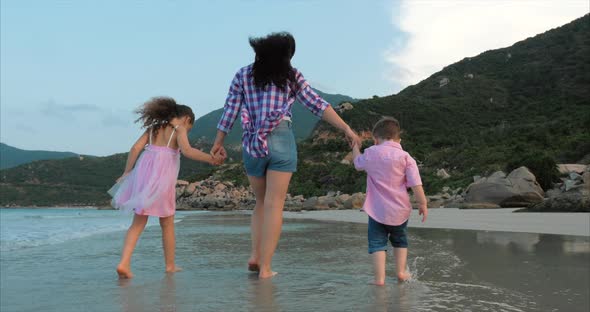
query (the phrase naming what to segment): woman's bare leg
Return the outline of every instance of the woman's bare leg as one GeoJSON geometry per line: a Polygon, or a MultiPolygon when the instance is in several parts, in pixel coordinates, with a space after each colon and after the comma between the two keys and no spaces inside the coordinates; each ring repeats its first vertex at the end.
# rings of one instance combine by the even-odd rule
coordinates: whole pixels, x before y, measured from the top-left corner
{"type": "Polygon", "coordinates": [[[127,232],[125,239],[120,262],[117,267],[117,272],[120,278],[132,278],[133,275],[130,268],[130,264],[132,255],[135,247],[140,235],[143,231],[148,220],[148,216],[144,216],[135,214],[133,221],[127,232]]]}
{"type": "Polygon", "coordinates": [[[251,222],[251,255],[248,261],[248,269],[251,271],[259,271],[260,242],[263,222],[264,218],[264,214],[263,212],[266,188],[266,177],[262,177],[248,176],[249,181],[256,198],[256,204],[252,213],[251,222]]]}
{"type": "Polygon", "coordinates": [[[281,233],[282,223],[282,214],[289,184],[292,174],[291,172],[281,172],[268,169],[266,179],[266,189],[263,210],[264,216],[261,234],[260,255],[259,263],[260,267],[259,278],[266,278],[274,276],[277,272],[273,272],[271,266],[272,258],[278,242],[281,233]]]}
{"type": "Polygon", "coordinates": [[[162,218],[159,219],[162,232],[162,240],[165,260],[166,272],[176,272],[182,270],[175,265],[175,236],[174,215],[171,216],[162,218]]]}

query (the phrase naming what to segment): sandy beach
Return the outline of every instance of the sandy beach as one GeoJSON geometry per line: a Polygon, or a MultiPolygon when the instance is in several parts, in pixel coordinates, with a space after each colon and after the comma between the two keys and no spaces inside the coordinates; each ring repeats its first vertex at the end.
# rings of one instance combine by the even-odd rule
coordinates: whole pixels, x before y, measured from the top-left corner
{"type": "MultiPolygon", "coordinates": [[[[515,232],[549,234],[590,236],[590,213],[512,213],[517,209],[489,209],[467,210],[452,208],[429,209],[429,216],[425,223],[420,223],[421,217],[415,209],[412,213],[410,227],[423,228],[455,229],[489,231],[515,232]]],[[[284,217],[288,219],[307,219],[323,221],[330,221],[360,223],[367,223],[367,217],[364,212],[357,210],[326,210],[320,211],[285,212],[284,217]]]]}

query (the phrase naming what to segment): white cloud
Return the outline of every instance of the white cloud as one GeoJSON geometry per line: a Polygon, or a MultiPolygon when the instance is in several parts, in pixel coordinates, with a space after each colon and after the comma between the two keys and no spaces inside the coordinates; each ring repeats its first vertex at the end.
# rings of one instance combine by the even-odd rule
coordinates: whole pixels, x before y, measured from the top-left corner
{"type": "Polygon", "coordinates": [[[401,0],[400,6],[396,6],[392,16],[394,26],[408,35],[404,43],[392,42],[392,46],[385,54],[386,61],[391,65],[387,77],[400,89],[419,82],[446,66],[464,58],[477,55],[487,50],[510,46],[516,42],[567,23],[589,12],[588,0],[566,0],[562,1],[544,0],[441,0],[437,1],[415,0],[401,0]]]}

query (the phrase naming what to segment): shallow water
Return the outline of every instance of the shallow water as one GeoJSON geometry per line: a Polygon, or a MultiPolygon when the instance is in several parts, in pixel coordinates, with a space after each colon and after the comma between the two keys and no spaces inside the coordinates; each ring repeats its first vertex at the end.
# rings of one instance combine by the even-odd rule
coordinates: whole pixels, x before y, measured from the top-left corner
{"type": "MultiPolygon", "coordinates": [[[[1,311],[319,311],[588,311],[590,286],[590,238],[584,237],[515,233],[422,229],[410,229],[409,266],[415,277],[413,282],[398,284],[394,278],[389,278],[385,287],[370,286],[371,272],[370,258],[366,252],[366,225],[287,220],[273,266],[280,273],[275,279],[262,281],[246,271],[245,264],[249,254],[249,216],[239,214],[181,213],[177,225],[177,261],[185,270],[174,275],[164,275],[159,226],[149,226],[141,238],[133,260],[134,280],[119,282],[113,269],[118,260],[125,227],[131,220],[113,211],[70,210],[46,210],[0,210],[2,250],[0,256],[1,311]],[[67,236],[68,232],[80,234],[67,236]]],[[[394,272],[393,261],[388,261],[388,272],[394,272]]]]}

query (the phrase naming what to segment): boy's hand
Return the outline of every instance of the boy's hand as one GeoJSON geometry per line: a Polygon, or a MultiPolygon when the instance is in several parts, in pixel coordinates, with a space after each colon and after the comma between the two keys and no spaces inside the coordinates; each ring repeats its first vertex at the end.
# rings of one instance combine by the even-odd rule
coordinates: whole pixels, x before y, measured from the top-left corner
{"type": "Polygon", "coordinates": [[[419,215],[422,215],[422,222],[424,223],[426,221],[428,214],[428,209],[426,205],[421,205],[419,209],[419,215]]]}

